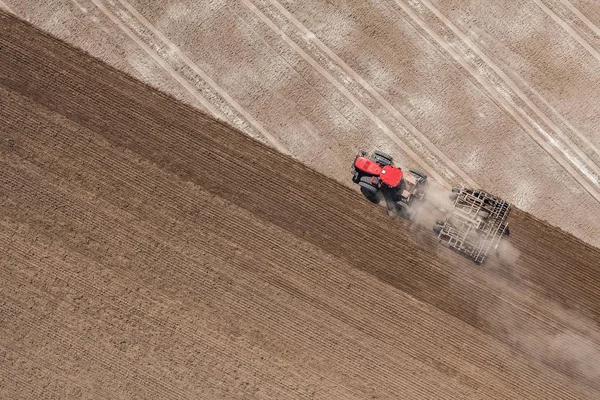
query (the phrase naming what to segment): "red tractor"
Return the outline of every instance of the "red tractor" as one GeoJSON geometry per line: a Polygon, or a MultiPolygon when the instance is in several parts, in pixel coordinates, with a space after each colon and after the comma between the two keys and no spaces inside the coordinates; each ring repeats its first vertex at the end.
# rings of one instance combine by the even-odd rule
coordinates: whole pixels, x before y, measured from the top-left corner
{"type": "Polygon", "coordinates": [[[425,194],[425,184],[428,176],[417,170],[411,170],[404,172],[398,167],[394,165],[392,157],[380,151],[374,151],[372,155],[368,156],[366,152],[360,151],[356,157],[352,166],[353,182],[360,185],[361,191],[366,198],[374,203],[379,203],[382,197],[385,199],[388,211],[393,212],[397,211],[402,215],[407,216],[407,207],[411,205],[414,199],[422,200],[425,194]]]}

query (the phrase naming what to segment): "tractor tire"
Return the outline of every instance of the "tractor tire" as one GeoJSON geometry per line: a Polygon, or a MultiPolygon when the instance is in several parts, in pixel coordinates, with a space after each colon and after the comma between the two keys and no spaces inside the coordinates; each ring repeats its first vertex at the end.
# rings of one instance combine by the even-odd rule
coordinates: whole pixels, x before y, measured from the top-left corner
{"type": "Polygon", "coordinates": [[[376,187],[371,184],[370,183],[361,181],[359,184],[361,188],[361,191],[374,194],[378,191],[376,187]]]}
{"type": "Polygon", "coordinates": [[[371,184],[371,179],[373,179],[373,177],[369,175],[364,175],[359,177],[359,185],[367,190],[372,192],[375,193],[379,190],[377,186],[372,183],[371,184]]]}
{"type": "Polygon", "coordinates": [[[370,191],[372,190],[366,186],[361,185],[361,193],[371,202],[375,204],[379,204],[380,200],[379,196],[378,196],[377,192],[370,191]]]}
{"type": "Polygon", "coordinates": [[[409,172],[413,175],[415,175],[421,178],[422,178],[423,181],[426,181],[428,177],[427,176],[427,175],[422,172],[418,170],[409,170],[409,172]]]}
{"type": "Polygon", "coordinates": [[[380,199],[378,195],[379,188],[371,183],[372,176],[366,175],[361,177],[358,183],[364,196],[370,201],[376,204],[380,203],[380,199]]]}
{"type": "Polygon", "coordinates": [[[390,165],[392,165],[393,161],[393,158],[389,155],[385,153],[378,151],[374,151],[373,156],[374,154],[373,158],[375,162],[385,166],[390,165]]]}

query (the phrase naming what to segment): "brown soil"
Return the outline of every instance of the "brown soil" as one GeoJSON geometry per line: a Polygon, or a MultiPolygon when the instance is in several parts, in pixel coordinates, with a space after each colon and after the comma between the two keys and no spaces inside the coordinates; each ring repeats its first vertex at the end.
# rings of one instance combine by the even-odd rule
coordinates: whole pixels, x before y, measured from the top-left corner
{"type": "Polygon", "coordinates": [[[0,7],[9,8],[20,17],[125,72],[227,122],[243,132],[289,154],[306,165],[348,186],[347,169],[357,149],[379,148],[393,155],[403,167],[424,169],[431,178],[447,185],[466,184],[483,188],[502,197],[526,211],[600,248],[600,111],[597,99],[600,91],[600,2],[588,0],[507,0],[503,1],[375,0],[371,1],[207,0],[54,0],[50,1],[0,0],[0,7]]]}
{"type": "Polygon", "coordinates": [[[600,251],[518,209],[512,215],[511,236],[498,256],[492,256],[482,268],[438,245],[428,229],[389,218],[354,192],[235,130],[0,12],[0,255],[0,398],[386,399],[408,398],[465,399],[596,399],[600,394],[600,292],[600,251]]]}

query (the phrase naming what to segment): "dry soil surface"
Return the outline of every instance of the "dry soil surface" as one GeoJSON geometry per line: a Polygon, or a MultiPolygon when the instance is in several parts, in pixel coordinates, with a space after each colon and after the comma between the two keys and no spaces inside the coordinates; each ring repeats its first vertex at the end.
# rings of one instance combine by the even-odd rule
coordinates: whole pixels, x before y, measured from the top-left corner
{"type": "Polygon", "coordinates": [[[0,396],[4,399],[84,398],[229,399],[597,399],[600,395],[600,270],[600,251],[517,209],[512,216],[511,237],[483,269],[438,244],[429,230],[387,217],[380,209],[364,201],[359,194],[218,121],[0,12],[0,396]]]}
{"type": "Polygon", "coordinates": [[[462,183],[483,188],[596,246],[600,246],[600,4],[591,0],[487,0],[466,2],[453,0],[294,1],[290,0],[154,0],[0,0],[0,6],[132,75],[227,122],[334,179],[349,186],[348,167],[358,149],[379,148],[394,155],[401,165],[426,170],[432,178],[447,186],[462,183]]]}

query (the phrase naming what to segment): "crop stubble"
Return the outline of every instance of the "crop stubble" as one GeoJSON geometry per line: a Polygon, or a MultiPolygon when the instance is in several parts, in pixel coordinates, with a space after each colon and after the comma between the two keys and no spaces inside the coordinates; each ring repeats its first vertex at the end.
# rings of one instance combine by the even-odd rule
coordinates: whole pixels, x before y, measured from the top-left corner
{"type": "Polygon", "coordinates": [[[600,252],[520,211],[514,213],[511,243],[520,254],[513,264],[492,257],[484,270],[436,245],[429,232],[387,218],[352,191],[176,101],[157,92],[2,13],[3,30],[0,37],[2,205],[2,291],[1,392],[10,397],[156,398],[366,398],[397,398],[399,393],[410,398],[595,398],[599,389],[597,382],[567,360],[540,357],[546,339],[568,333],[587,338],[596,349],[600,341],[593,329],[600,320],[597,265],[600,252]],[[526,343],[515,335],[533,336],[526,343]]]}

